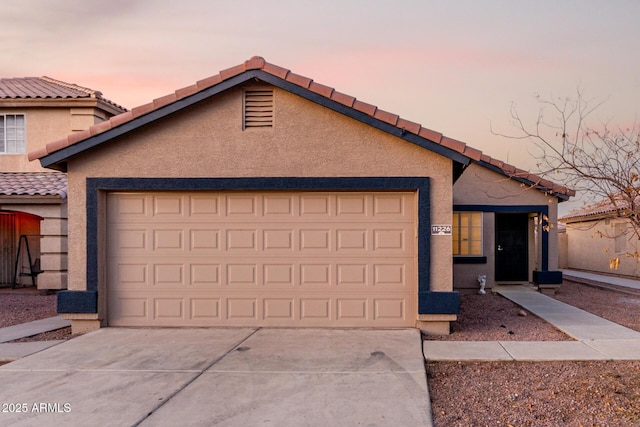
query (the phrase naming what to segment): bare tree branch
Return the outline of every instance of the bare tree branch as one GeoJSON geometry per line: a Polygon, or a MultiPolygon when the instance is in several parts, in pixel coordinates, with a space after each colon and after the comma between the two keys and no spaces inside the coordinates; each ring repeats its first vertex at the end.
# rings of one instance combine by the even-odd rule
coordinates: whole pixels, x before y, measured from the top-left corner
{"type": "Polygon", "coordinates": [[[607,123],[601,123],[596,126],[590,124],[594,113],[605,101],[587,100],[581,88],[578,87],[574,98],[544,98],[538,95],[536,97],[539,107],[538,113],[532,121],[526,121],[519,113],[516,105],[512,103],[510,110],[511,121],[515,129],[515,134],[507,134],[490,131],[495,135],[515,140],[526,140],[532,142],[535,152],[531,153],[536,162],[537,174],[553,181],[560,182],[584,194],[590,195],[591,200],[608,200],[613,208],[614,215],[629,221],[631,233],[640,240],[640,127],[635,123],[631,128],[625,129],[614,127],[614,132],[607,123]]]}

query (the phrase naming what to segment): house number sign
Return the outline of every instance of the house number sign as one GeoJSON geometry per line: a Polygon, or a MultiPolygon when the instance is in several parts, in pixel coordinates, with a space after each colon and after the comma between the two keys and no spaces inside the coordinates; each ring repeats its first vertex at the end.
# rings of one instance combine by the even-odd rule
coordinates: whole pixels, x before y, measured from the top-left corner
{"type": "Polygon", "coordinates": [[[452,225],[432,225],[431,228],[431,234],[434,235],[452,235],[452,225]]]}

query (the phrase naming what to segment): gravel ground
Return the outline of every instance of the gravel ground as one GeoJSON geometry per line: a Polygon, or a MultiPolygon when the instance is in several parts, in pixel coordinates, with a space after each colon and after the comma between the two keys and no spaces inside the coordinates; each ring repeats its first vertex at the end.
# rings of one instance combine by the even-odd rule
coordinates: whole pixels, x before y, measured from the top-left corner
{"type": "MultiPolygon", "coordinates": [[[[490,425],[517,426],[640,426],[640,361],[589,361],[580,362],[431,362],[426,365],[435,426],[486,426],[490,425]]],[[[463,295],[461,301],[463,313],[453,327],[453,335],[431,339],[466,340],[558,340],[558,331],[534,315],[518,316],[519,307],[504,298],[494,295],[485,300],[485,296],[463,295]]],[[[640,294],[619,293],[565,281],[555,298],[640,332],[640,294]]]]}
{"type": "MultiPolygon", "coordinates": [[[[11,292],[7,289],[3,289],[0,293],[0,328],[42,319],[49,317],[57,316],[56,307],[56,294],[51,294],[46,292],[20,288],[11,292]]],[[[34,336],[13,341],[11,342],[18,342],[41,341],[67,339],[71,338],[71,327],[36,335],[34,336]]]]}

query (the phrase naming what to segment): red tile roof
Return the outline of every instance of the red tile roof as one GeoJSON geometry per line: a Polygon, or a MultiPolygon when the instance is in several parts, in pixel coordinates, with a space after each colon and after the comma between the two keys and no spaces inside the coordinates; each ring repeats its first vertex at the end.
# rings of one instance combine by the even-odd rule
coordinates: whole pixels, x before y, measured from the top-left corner
{"type": "Polygon", "coordinates": [[[0,172],[0,196],[58,196],[64,200],[67,196],[67,174],[58,172],[0,172]]]}
{"type": "MultiPolygon", "coordinates": [[[[573,210],[567,214],[559,218],[559,221],[570,223],[571,222],[577,222],[581,220],[591,220],[608,217],[617,216],[618,211],[623,211],[629,209],[629,202],[619,195],[615,199],[615,205],[611,199],[605,199],[585,207],[573,210]]],[[[635,199],[636,206],[640,206],[640,196],[635,199]]]]}
{"type": "Polygon", "coordinates": [[[122,111],[127,111],[125,108],[103,97],[101,92],[77,85],[60,81],[49,77],[45,76],[41,77],[4,78],[0,79],[0,99],[69,99],[94,98],[102,101],[122,111]]]}
{"type": "Polygon", "coordinates": [[[289,70],[267,62],[261,57],[255,56],[242,64],[223,70],[218,74],[199,81],[194,85],[179,89],[173,93],[114,117],[108,121],[95,125],[86,131],[75,133],[62,140],[49,143],[45,148],[29,153],[29,160],[35,160],[126,123],[167,105],[214,86],[250,70],[261,70],[287,82],[301,87],[321,96],[363,113],[406,132],[412,133],[456,152],[484,166],[492,166],[506,175],[518,179],[525,180],[540,190],[549,191],[566,197],[575,195],[575,191],[556,184],[485,155],[481,151],[471,147],[462,142],[447,137],[438,132],[401,118],[397,115],[380,109],[373,105],[360,101],[353,97],[339,92],[329,87],[315,82],[311,79],[294,73],[289,70]]]}

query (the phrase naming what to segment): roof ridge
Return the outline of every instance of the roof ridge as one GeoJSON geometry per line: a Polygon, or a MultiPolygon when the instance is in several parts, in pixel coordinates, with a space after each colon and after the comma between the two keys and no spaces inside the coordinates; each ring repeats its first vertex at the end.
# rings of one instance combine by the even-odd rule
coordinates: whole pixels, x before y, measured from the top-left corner
{"type": "Polygon", "coordinates": [[[133,120],[139,117],[217,85],[250,70],[259,70],[355,110],[400,129],[403,134],[408,132],[458,153],[478,163],[498,169],[507,176],[517,179],[528,181],[538,189],[568,196],[575,196],[575,191],[547,180],[487,155],[463,142],[445,136],[441,133],[424,127],[420,124],[402,118],[398,115],[380,109],[374,105],[363,102],[354,97],[337,91],[333,88],[315,82],[310,78],[294,73],[290,70],[268,62],[262,56],[254,56],[238,65],[222,70],[217,74],[201,80],[190,86],[185,87],[114,117],[106,122],[101,122],[82,132],[75,133],[60,140],[48,144],[43,149],[29,153],[29,160],[35,160],[133,120]]]}

